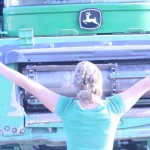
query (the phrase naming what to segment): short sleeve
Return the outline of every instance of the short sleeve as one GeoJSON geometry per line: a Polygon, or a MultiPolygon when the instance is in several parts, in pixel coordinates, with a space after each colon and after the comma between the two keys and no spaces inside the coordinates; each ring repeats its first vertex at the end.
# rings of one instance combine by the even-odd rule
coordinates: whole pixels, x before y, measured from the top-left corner
{"type": "Polygon", "coordinates": [[[121,98],[118,94],[117,94],[109,98],[108,99],[108,106],[109,106],[111,111],[116,114],[120,114],[120,115],[124,113],[125,113],[125,107],[121,98]]]}
{"type": "Polygon", "coordinates": [[[57,104],[55,111],[59,116],[65,115],[68,111],[66,111],[70,108],[71,102],[72,104],[73,99],[65,96],[60,96],[60,97],[57,104]]]}

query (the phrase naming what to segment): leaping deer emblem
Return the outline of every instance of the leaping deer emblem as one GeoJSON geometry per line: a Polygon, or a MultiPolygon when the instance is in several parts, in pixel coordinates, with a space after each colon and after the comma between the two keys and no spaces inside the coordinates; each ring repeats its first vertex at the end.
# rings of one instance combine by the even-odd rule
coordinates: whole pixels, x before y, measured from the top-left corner
{"type": "Polygon", "coordinates": [[[93,23],[99,26],[100,25],[97,21],[96,17],[90,18],[91,14],[90,11],[86,12],[85,15],[86,19],[82,21],[86,24],[91,23],[93,23]]]}

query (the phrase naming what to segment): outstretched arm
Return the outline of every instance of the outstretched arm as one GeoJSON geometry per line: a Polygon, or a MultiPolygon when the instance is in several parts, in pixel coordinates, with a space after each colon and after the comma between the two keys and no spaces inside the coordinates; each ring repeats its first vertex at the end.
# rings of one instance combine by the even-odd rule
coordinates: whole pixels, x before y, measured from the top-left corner
{"type": "Polygon", "coordinates": [[[126,111],[130,109],[140,98],[145,93],[150,89],[150,76],[148,76],[143,79],[139,81],[135,84],[125,91],[119,94],[120,95],[125,106],[126,111]]]}
{"type": "Polygon", "coordinates": [[[60,96],[60,95],[53,92],[46,88],[40,84],[33,81],[29,79],[22,74],[9,68],[0,62],[0,74],[4,76],[19,86],[25,89],[30,93],[32,94],[46,106],[44,107],[46,107],[53,112],[54,112],[59,98],[60,96]]]}

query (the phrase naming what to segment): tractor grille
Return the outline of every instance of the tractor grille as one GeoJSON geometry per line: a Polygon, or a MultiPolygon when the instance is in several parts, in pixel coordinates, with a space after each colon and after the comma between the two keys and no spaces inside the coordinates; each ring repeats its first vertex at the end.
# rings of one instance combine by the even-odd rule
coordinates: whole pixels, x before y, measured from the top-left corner
{"type": "MultiPolygon", "coordinates": [[[[76,97],[76,92],[74,88],[72,83],[74,71],[75,69],[75,65],[36,65],[32,64],[34,65],[28,65],[24,68],[22,73],[30,79],[40,83],[49,89],[60,94],[72,97],[76,97]]],[[[104,84],[103,85],[103,96],[104,98],[123,91],[125,90],[134,84],[139,80],[150,74],[150,65],[146,64],[136,65],[131,65],[121,64],[123,65],[115,64],[97,64],[97,65],[102,72],[104,84]]],[[[24,96],[23,101],[23,103],[27,112],[34,111],[42,111],[44,112],[48,110],[32,95],[26,91],[23,91],[24,96]]],[[[133,106],[136,107],[149,107],[150,105],[150,92],[148,92],[133,106]]]]}

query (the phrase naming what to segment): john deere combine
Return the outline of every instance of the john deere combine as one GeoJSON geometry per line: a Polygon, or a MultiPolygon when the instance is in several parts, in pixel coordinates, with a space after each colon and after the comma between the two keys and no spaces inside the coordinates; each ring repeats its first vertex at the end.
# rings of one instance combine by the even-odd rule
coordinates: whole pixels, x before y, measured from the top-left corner
{"type": "MultiPolygon", "coordinates": [[[[29,78],[44,85],[48,88],[58,93],[69,96],[75,97],[76,93],[72,84],[74,68],[77,63],[83,60],[88,60],[98,65],[102,72],[104,80],[104,92],[103,96],[106,97],[122,91],[128,88],[136,82],[150,73],[150,0],[5,0],[0,2],[2,9],[0,21],[0,60],[11,68],[20,72],[29,78]]],[[[60,118],[55,114],[49,111],[32,95],[23,89],[15,85],[4,77],[0,76],[0,150],[34,150],[32,149],[46,150],[46,148],[53,149],[58,149],[65,145],[65,133],[60,118]]],[[[124,115],[120,122],[116,135],[116,139],[114,145],[114,150],[149,150],[150,146],[149,142],[150,136],[150,92],[147,92],[135,105],[131,110],[124,115]]]]}

